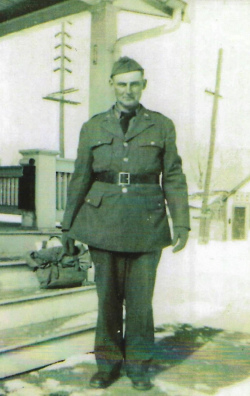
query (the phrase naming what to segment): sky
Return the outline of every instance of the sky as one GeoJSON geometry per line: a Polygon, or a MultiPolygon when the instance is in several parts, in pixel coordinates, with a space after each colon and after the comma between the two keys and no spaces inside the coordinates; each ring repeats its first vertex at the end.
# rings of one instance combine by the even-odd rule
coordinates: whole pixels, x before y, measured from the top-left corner
{"type": "MultiPolygon", "coordinates": [[[[124,46],[121,54],[133,57],[145,67],[148,86],[143,95],[142,102],[146,107],[163,113],[173,120],[176,126],[179,151],[183,158],[183,166],[193,184],[197,183],[199,162],[205,168],[210,135],[213,96],[207,94],[204,90],[214,91],[219,47],[223,49],[223,56],[220,93],[223,98],[219,100],[216,141],[215,172],[222,166],[222,153],[236,149],[243,152],[250,146],[250,114],[249,110],[250,98],[250,22],[250,0],[189,0],[189,13],[190,23],[183,22],[177,31],[157,37],[124,46]]],[[[58,41],[55,35],[61,28],[61,19],[0,38],[0,88],[1,92],[0,123],[0,157],[2,165],[17,165],[20,158],[19,149],[42,148],[59,150],[59,111],[57,103],[44,100],[43,97],[59,89],[59,74],[52,71],[57,65],[53,59],[58,55],[54,48],[58,41]]],[[[66,86],[80,89],[70,98],[81,102],[80,106],[67,106],[65,119],[66,151],[66,158],[75,158],[81,124],[88,119],[90,24],[90,17],[87,12],[67,18],[73,25],[66,24],[71,37],[70,43],[73,48],[68,54],[71,59],[72,75],[67,76],[66,86]]],[[[118,18],[118,38],[139,31],[164,24],[165,20],[161,18],[121,12],[118,18]]]]}

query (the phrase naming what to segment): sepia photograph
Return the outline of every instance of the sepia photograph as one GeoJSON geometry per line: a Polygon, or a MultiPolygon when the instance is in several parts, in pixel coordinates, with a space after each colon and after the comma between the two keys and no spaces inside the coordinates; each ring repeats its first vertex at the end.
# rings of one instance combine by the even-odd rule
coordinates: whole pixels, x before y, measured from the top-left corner
{"type": "Polygon", "coordinates": [[[125,396],[129,395],[176,396],[250,396],[250,61],[250,0],[0,0],[0,361],[0,396],[125,396]]]}

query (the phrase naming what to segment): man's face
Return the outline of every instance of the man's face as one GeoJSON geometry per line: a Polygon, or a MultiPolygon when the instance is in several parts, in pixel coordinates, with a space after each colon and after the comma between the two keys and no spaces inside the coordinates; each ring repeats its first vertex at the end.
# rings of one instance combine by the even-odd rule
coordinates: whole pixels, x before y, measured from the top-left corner
{"type": "Polygon", "coordinates": [[[146,86],[146,81],[143,77],[142,72],[138,71],[131,72],[120,74],[114,76],[110,79],[110,83],[111,87],[113,87],[117,102],[118,105],[121,110],[128,111],[135,109],[138,106],[142,93],[146,86]]]}

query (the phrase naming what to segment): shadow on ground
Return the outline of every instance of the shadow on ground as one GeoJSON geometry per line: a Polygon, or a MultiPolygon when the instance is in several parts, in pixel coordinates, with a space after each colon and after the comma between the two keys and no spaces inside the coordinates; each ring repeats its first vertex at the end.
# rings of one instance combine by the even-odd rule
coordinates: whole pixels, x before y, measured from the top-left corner
{"type": "Polygon", "coordinates": [[[199,328],[195,328],[187,324],[183,324],[175,327],[171,326],[164,326],[156,331],[158,340],[156,343],[153,364],[151,371],[152,377],[157,378],[159,375],[164,381],[179,384],[186,388],[204,392],[208,394],[214,394],[217,390],[244,380],[250,376],[250,334],[246,334],[237,332],[227,332],[220,329],[216,329],[207,327],[199,328]],[[164,337],[159,336],[168,330],[169,335],[164,337]]]}
{"type": "MultiPolygon", "coordinates": [[[[236,385],[250,376],[250,334],[235,332],[227,332],[222,330],[207,327],[197,328],[187,324],[165,325],[155,329],[156,339],[154,357],[150,373],[155,386],[146,394],[154,396],[165,394],[172,396],[216,395],[218,391],[231,385],[236,385]]],[[[0,396],[75,396],[102,395],[117,396],[138,395],[138,391],[134,390],[129,379],[124,375],[107,390],[94,390],[89,388],[89,379],[96,370],[94,359],[88,360],[83,360],[67,366],[67,360],[63,366],[54,365],[48,370],[38,370],[7,379],[0,386],[0,396]]],[[[241,394],[240,391],[233,394],[241,394]]]]}
{"type": "Polygon", "coordinates": [[[178,326],[164,326],[155,329],[158,340],[155,344],[155,349],[153,363],[155,370],[161,371],[173,366],[180,364],[191,355],[207,343],[211,341],[215,336],[224,330],[218,329],[214,329],[209,327],[195,328],[188,324],[183,324],[178,326]],[[168,332],[168,335],[164,337],[163,334],[168,332]]]}

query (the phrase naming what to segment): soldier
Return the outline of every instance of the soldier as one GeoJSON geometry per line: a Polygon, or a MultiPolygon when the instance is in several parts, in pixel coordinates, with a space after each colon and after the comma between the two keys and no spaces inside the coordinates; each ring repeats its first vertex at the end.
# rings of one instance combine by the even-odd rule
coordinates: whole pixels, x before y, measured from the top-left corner
{"type": "Polygon", "coordinates": [[[90,381],[90,386],[97,388],[106,388],[119,378],[121,368],[123,363],[135,389],[144,391],[153,387],[147,372],[152,359],[154,343],[154,331],[152,301],[156,272],[163,248],[172,244],[175,252],[181,250],[187,242],[189,227],[189,215],[186,180],[181,168],[181,159],[177,152],[175,141],[175,127],[171,120],[159,113],[148,110],[139,102],[147,82],[144,77],[144,70],[136,61],[127,57],[123,57],[114,63],[110,79],[110,85],[114,91],[116,103],[110,110],[92,117],[81,129],[78,151],[74,172],[69,186],[67,204],[62,225],[63,233],[63,243],[65,251],[72,253],[75,239],[88,244],[95,267],[96,284],[98,297],[98,317],[95,344],[95,354],[98,370],[90,381]],[[173,224],[173,238],[172,240],[166,212],[165,199],[168,205],[173,224]],[[126,305],[125,332],[123,330],[123,301],[126,305]]]}

